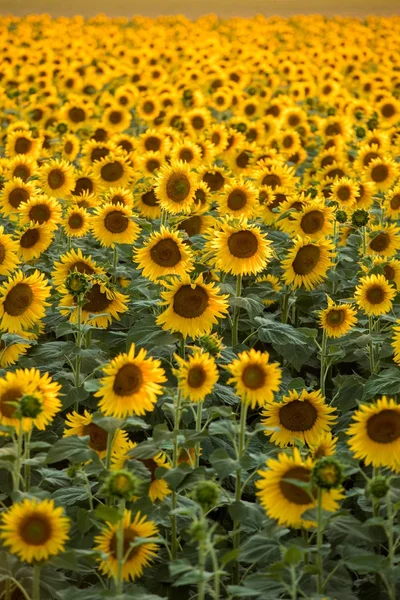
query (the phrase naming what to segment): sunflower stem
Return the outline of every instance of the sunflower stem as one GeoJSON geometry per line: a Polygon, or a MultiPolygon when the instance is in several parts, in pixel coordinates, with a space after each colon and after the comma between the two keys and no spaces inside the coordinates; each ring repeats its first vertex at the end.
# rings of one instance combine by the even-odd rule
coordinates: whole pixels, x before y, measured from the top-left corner
{"type": "Polygon", "coordinates": [[[323,564],[322,555],[323,533],[322,510],[322,489],[318,486],[317,505],[317,554],[316,558],[317,576],[317,594],[323,594],[324,587],[323,576],[323,564]]]}
{"type": "Polygon", "coordinates": [[[16,458],[14,462],[13,479],[13,492],[19,491],[20,487],[21,469],[20,470],[21,465],[22,447],[23,440],[22,423],[20,424],[20,430],[17,434],[17,439],[15,445],[16,454],[16,458]]]}
{"type": "MultiPolygon", "coordinates": [[[[206,587],[206,583],[204,575],[207,553],[206,544],[204,538],[199,541],[198,559],[200,575],[200,579],[198,585],[198,592],[197,596],[198,600],[205,600],[206,587]]],[[[203,523],[203,527],[207,529],[207,523],[204,517],[203,511],[201,510],[202,515],[201,522],[203,523]]]]}
{"type": "Polygon", "coordinates": [[[113,251],[113,276],[112,280],[114,284],[117,282],[117,276],[118,256],[118,248],[115,244],[114,246],[113,251]]]}
{"type": "Polygon", "coordinates": [[[325,398],[326,392],[326,386],[327,364],[327,338],[325,329],[323,329],[322,340],[321,350],[320,355],[321,359],[320,374],[320,385],[321,393],[325,398]]]}
{"type": "Polygon", "coordinates": [[[33,591],[32,600],[40,600],[40,576],[41,568],[39,564],[35,563],[34,567],[33,578],[33,591]]]}
{"type": "MultiPolygon", "coordinates": [[[[78,389],[80,386],[81,359],[82,335],[82,314],[83,300],[83,296],[81,293],[78,297],[77,306],[77,329],[76,344],[78,351],[76,358],[75,369],[75,387],[78,389]]],[[[75,407],[76,412],[78,412],[79,405],[78,400],[75,407]]]]}
{"type": "Polygon", "coordinates": [[[168,214],[165,210],[161,210],[161,216],[160,229],[162,226],[166,227],[168,223],[168,214]]]}
{"type": "MultiPolygon", "coordinates": [[[[203,401],[199,401],[197,406],[196,423],[196,433],[200,433],[202,428],[202,417],[203,401]]],[[[200,444],[200,442],[196,442],[195,447],[195,468],[199,467],[201,449],[200,444]]]]}
{"type": "Polygon", "coordinates": [[[105,463],[105,467],[108,472],[110,471],[111,459],[112,450],[115,432],[108,432],[107,438],[106,459],[105,463]]]}
{"type": "MultiPolygon", "coordinates": [[[[24,468],[24,481],[25,485],[24,486],[25,492],[30,492],[30,480],[31,470],[30,465],[25,463],[24,468]]],[[[24,460],[27,461],[30,459],[30,448],[31,434],[31,430],[25,434],[24,460]]]]}
{"type": "Polygon", "coordinates": [[[215,549],[214,545],[211,541],[210,546],[210,554],[212,562],[213,567],[214,579],[214,600],[219,600],[220,596],[220,572],[219,568],[218,559],[215,549]]]}
{"type": "MultiPolygon", "coordinates": [[[[234,309],[234,312],[232,326],[232,346],[236,346],[238,343],[238,331],[240,311],[240,308],[237,304],[234,309]]],[[[236,298],[240,298],[242,289],[242,275],[238,275],[236,281],[236,298]]]]}
{"type": "Polygon", "coordinates": [[[5,600],[11,600],[11,581],[7,576],[7,578],[5,582],[5,600]]]}
{"type": "Polygon", "coordinates": [[[372,316],[369,316],[368,320],[369,326],[369,353],[370,371],[372,376],[375,372],[374,351],[373,337],[372,339],[372,336],[374,327],[373,324],[373,320],[372,316]]]}
{"type": "Polygon", "coordinates": [[[297,584],[296,569],[295,565],[291,565],[290,567],[291,583],[291,588],[290,592],[291,596],[291,600],[297,600],[297,584]]]}
{"type": "Polygon", "coordinates": [[[116,595],[118,596],[122,595],[123,591],[123,577],[124,555],[124,520],[125,500],[122,500],[120,504],[120,509],[121,517],[117,534],[117,568],[116,591],[116,595]]]}
{"type": "Polygon", "coordinates": [[[283,295],[281,309],[281,320],[283,324],[286,324],[288,320],[289,308],[289,301],[291,293],[292,292],[288,292],[283,295]]]}
{"type": "MultiPolygon", "coordinates": [[[[176,468],[178,464],[179,454],[179,429],[181,417],[181,402],[182,398],[181,391],[178,390],[174,413],[174,431],[173,456],[173,468],[176,468]]],[[[177,518],[175,512],[177,505],[178,495],[174,490],[171,495],[171,506],[172,510],[171,519],[171,549],[172,559],[175,560],[177,555],[178,548],[177,529],[177,518]]],[[[183,356],[184,354],[184,338],[183,340],[183,356]]]]}
{"type": "MultiPolygon", "coordinates": [[[[241,462],[245,449],[245,440],[248,405],[247,403],[241,402],[239,435],[238,444],[237,460],[241,462]]],[[[240,467],[236,471],[235,501],[240,503],[242,494],[242,471],[240,467]]],[[[234,526],[233,548],[237,553],[240,543],[240,521],[235,521],[234,526]]],[[[239,585],[239,564],[236,558],[233,569],[233,585],[239,585]]]]}

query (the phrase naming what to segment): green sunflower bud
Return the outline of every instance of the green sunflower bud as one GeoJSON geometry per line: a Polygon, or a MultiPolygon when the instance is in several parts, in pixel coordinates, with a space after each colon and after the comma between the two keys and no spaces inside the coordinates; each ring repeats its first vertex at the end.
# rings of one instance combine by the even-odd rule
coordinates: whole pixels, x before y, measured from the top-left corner
{"type": "Polygon", "coordinates": [[[195,520],[191,525],[189,529],[189,533],[193,539],[194,539],[199,542],[203,541],[205,539],[207,531],[206,532],[205,524],[201,521],[199,521],[195,520]]]}
{"type": "Polygon", "coordinates": [[[316,462],[312,471],[312,481],[317,487],[328,490],[339,487],[341,485],[343,478],[343,472],[341,464],[334,458],[330,457],[324,457],[316,462]]]}
{"type": "Polygon", "coordinates": [[[201,347],[207,352],[214,357],[220,357],[223,347],[222,341],[216,333],[211,335],[206,335],[199,338],[198,342],[201,347]]]}
{"type": "Polygon", "coordinates": [[[347,214],[344,210],[340,209],[336,211],[335,215],[337,222],[341,223],[345,223],[347,220],[347,214]]]}
{"type": "Polygon", "coordinates": [[[336,108],[334,107],[329,107],[327,111],[327,115],[330,116],[335,116],[336,114],[336,108]]]}
{"type": "Polygon", "coordinates": [[[389,493],[390,487],[388,479],[385,476],[379,475],[370,480],[367,489],[367,495],[371,497],[376,500],[380,500],[384,498],[389,493]]]}
{"type": "Polygon", "coordinates": [[[192,493],[192,499],[200,505],[204,512],[207,512],[213,508],[217,504],[220,494],[220,489],[218,485],[213,481],[202,481],[195,487],[192,493]]]}
{"type": "Polygon", "coordinates": [[[357,127],[355,132],[357,137],[358,138],[360,139],[365,137],[366,133],[365,129],[362,127],[357,127]]]}
{"type": "Polygon", "coordinates": [[[127,500],[131,499],[134,495],[139,495],[139,489],[141,484],[140,480],[129,471],[124,469],[121,469],[110,474],[105,483],[105,489],[108,495],[112,497],[123,498],[127,500]]]}
{"type": "Polygon", "coordinates": [[[41,399],[34,395],[24,395],[19,402],[19,407],[18,412],[22,418],[30,418],[35,419],[42,411],[42,403],[41,399]]]}
{"type": "Polygon", "coordinates": [[[352,225],[356,227],[360,227],[364,226],[368,223],[369,219],[369,215],[368,211],[361,209],[359,209],[354,212],[352,216],[352,225]]]}
{"type": "Polygon", "coordinates": [[[70,293],[75,296],[85,294],[91,287],[90,283],[90,279],[84,273],[80,273],[76,271],[72,271],[67,277],[65,284],[65,286],[70,293]]]}
{"type": "Polygon", "coordinates": [[[57,125],[57,129],[58,133],[63,134],[67,132],[68,128],[68,126],[64,123],[60,123],[57,125]]]}

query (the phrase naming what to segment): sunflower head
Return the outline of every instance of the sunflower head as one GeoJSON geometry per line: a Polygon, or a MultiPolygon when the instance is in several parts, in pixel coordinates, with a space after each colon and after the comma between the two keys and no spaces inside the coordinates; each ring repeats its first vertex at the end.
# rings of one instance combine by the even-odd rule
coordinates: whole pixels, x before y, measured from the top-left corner
{"type": "Polygon", "coordinates": [[[318,460],[313,467],[312,474],[312,481],[317,487],[328,490],[340,487],[343,479],[343,469],[341,464],[333,457],[325,457],[318,460]]]}
{"type": "Polygon", "coordinates": [[[133,473],[125,469],[112,471],[105,482],[105,488],[106,492],[110,497],[115,498],[130,500],[135,496],[141,495],[140,494],[141,481],[133,475],[133,473]]]}

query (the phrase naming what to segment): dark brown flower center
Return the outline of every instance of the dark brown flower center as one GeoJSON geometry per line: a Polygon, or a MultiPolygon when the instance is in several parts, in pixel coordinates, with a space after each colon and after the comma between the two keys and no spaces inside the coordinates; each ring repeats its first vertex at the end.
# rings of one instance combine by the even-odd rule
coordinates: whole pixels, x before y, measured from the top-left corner
{"type": "Polygon", "coordinates": [[[158,206],[159,202],[159,201],[155,195],[154,190],[152,189],[142,194],[141,198],[143,203],[147,206],[153,207],[158,206]]]}
{"type": "Polygon", "coordinates": [[[107,230],[112,233],[117,234],[123,233],[127,229],[129,225],[129,218],[119,211],[115,210],[107,214],[104,220],[104,225],[107,230]]]}
{"type": "Polygon", "coordinates": [[[247,230],[248,231],[241,231],[233,233],[228,239],[228,246],[230,253],[234,256],[238,258],[249,258],[255,255],[258,249],[258,241],[256,236],[252,232],[247,230]]]}
{"type": "Polygon", "coordinates": [[[385,265],[383,268],[384,275],[387,280],[395,280],[395,276],[396,276],[395,270],[392,266],[388,265],[385,265]]]}
{"type": "Polygon", "coordinates": [[[235,189],[229,193],[227,201],[228,207],[232,210],[236,211],[242,209],[246,205],[247,201],[247,196],[245,192],[239,189],[235,189]]]}
{"type": "Polygon", "coordinates": [[[386,249],[390,244],[390,237],[387,233],[383,232],[381,232],[377,235],[371,240],[369,245],[372,250],[376,252],[380,252],[386,249]]]}
{"type": "Polygon", "coordinates": [[[309,492],[303,488],[285,480],[291,479],[292,480],[296,480],[300,483],[309,483],[311,474],[309,469],[299,466],[298,467],[294,467],[287,471],[279,484],[282,493],[286,500],[297,505],[306,505],[312,503],[313,500],[309,492]]]}
{"type": "Polygon", "coordinates": [[[88,177],[81,177],[77,179],[75,187],[72,193],[74,195],[78,196],[85,192],[91,193],[93,190],[93,184],[92,180],[88,177]]]}
{"type": "Polygon", "coordinates": [[[336,326],[340,326],[345,320],[345,311],[343,310],[331,309],[326,315],[326,321],[329,325],[334,327],[336,326]]]}
{"type": "Polygon", "coordinates": [[[84,426],[83,431],[84,436],[90,435],[89,447],[94,450],[100,452],[106,450],[107,446],[107,442],[108,436],[107,431],[97,425],[93,423],[84,426]]]}
{"type": "Polygon", "coordinates": [[[113,110],[109,115],[109,119],[111,123],[115,125],[120,123],[122,120],[122,113],[119,111],[113,110]]]}
{"type": "Polygon", "coordinates": [[[339,124],[337,123],[332,123],[328,125],[325,131],[326,135],[330,137],[333,136],[339,135],[341,132],[341,128],[339,124]]]}
{"type": "Polygon", "coordinates": [[[243,152],[240,152],[235,161],[237,166],[240,168],[246,168],[248,165],[250,161],[250,157],[251,157],[250,153],[246,151],[241,151],[243,152]]]}
{"type": "Polygon", "coordinates": [[[389,118],[393,117],[396,113],[395,106],[394,108],[393,104],[387,103],[381,107],[381,113],[385,118],[389,118]]]}
{"type": "Polygon", "coordinates": [[[110,153],[110,149],[106,148],[98,147],[92,150],[91,155],[91,161],[94,162],[99,161],[104,158],[110,153]]]}
{"type": "Polygon", "coordinates": [[[59,169],[54,169],[48,173],[47,181],[49,186],[52,190],[56,190],[60,188],[65,182],[65,176],[63,172],[59,169]]]}
{"type": "Polygon", "coordinates": [[[147,101],[143,104],[142,108],[144,113],[149,114],[150,114],[154,111],[155,107],[152,101],[147,101]]]}
{"type": "Polygon", "coordinates": [[[370,151],[372,152],[368,152],[363,158],[363,164],[366,168],[374,159],[379,158],[379,154],[376,152],[370,151]]]}
{"type": "Polygon", "coordinates": [[[218,171],[214,172],[216,173],[210,172],[206,172],[203,176],[202,181],[207,184],[211,191],[214,192],[219,191],[225,185],[225,180],[222,174],[218,171]]]}
{"type": "Polygon", "coordinates": [[[371,171],[371,177],[374,182],[379,183],[383,182],[388,178],[389,174],[389,169],[385,164],[381,164],[373,167],[371,171]]]}
{"type": "Polygon", "coordinates": [[[186,232],[189,237],[200,234],[202,225],[202,220],[201,216],[196,215],[182,221],[178,226],[178,229],[186,232]]]}
{"type": "Polygon", "coordinates": [[[324,215],[321,211],[317,210],[313,210],[303,216],[300,223],[301,228],[304,233],[308,234],[312,234],[317,232],[323,228],[325,220],[324,215]]]}
{"type": "Polygon", "coordinates": [[[161,139],[155,136],[149,136],[149,137],[145,139],[144,145],[146,150],[149,151],[157,151],[160,149],[161,145],[161,139]]]}
{"type": "Polygon", "coordinates": [[[24,188],[14,188],[10,193],[8,199],[10,205],[14,208],[18,208],[21,203],[25,202],[29,199],[30,195],[28,191],[24,188]]]}
{"type": "Polygon", "coordinates": [[[243,384],[249,389],[254,390],[262,388],[265,383],[266,379],[266,374],[263,368],[259,365],[253,364],[245,367],[241,376],[243,384]]]}
{"type": "Polygon", "coordinates": [[[386,295],[384,290],[381,286],[377,285],[370,287],[366,292],[366,297],[370,304],[374,304],[373,305],[382,303],[385,299],[386,295]]]}
{"type": "Polygon", "coordinates": [[[68,224],[71,229],[79,229],[83,226],[84,222],[84,220],[81,214],[79,213],[75,213],[71,215],[70,215],[68,220],[68,224]]]}
{"type": "Polygon", "coordinates": [[[37,513],[39,514],[30,514],[25,517],[19,525],[18,530],[19,537],[24,541],[24,543],[30,546],[40,546],[46,543],[52,537],[52,529],[51,524],[44,514],[37,513]]]}
{"type": "Polygon", "coordinates": [[[190,388],[198,388],[202,386],[205,382],[207,378],[206,372],[202,366],[194,366],[189,368],[187,381],[190,388]]]}
{"type": "Polygon", "coordinates": [[[29,212],[29,217],[31,221],[37,222],[41,224],[49,220],[51,216],[50,208],[45,204],[39,204],[32,207],[29,212]]]}
{"type": "Polygon", "coordinates": [[[109,182],[113,182],[117,181],[122,177],[124,173],[124,169],[122,165],[119,161],[116,161],[105,164],[101,169],[101,177],[104,181],[109,182]]]}
{"type": "Polygon", "coordinates": [[[6,256],[6,250],[3,244],[0,243],[0,265],[3,264],[4,260],[6,256]]]}
{"type": "Polygon", "coordinates": [[[25,137],[20,137],[16,139],[14,148],[16,153],[19,154],[28,154],[31,149],[32,145],[32,141],[29,139],[25,137]]]}
{"type": "Polygon", "coordinates": [[[396,410],[386,409],[370,417],[367,422],[367,433],[370,439],[377,443],[384,444],[392,443],[400,438],[400,415],[396,410]]]}
{"type": "MultiPolygon", "coordinates": [[[[130,545],[135,541],[136,537],[135,532],[130,529],[124,529],[123,553],[122,553],[125,558],[126,556],[126,561],[133,559],[140,549],[140,546],[135,548],[130,549],[130,545]],[[129,553],[127,557],[128,551],[129,553]]],[[[110,540],[110,553],[113,558],[117,560],[117,536],[114,532],[110,540]]]]}
{"type": "Polygon", "coordinates": [[[16,387],[7,390],[0,398],[0,411],[3,416],[9,418],[13,418],[16,408],[13,404],[19,400],[23,396],[24,392],[21,388],[16,387]]]}
{"type": "Polygon", "coordinates": [[[20,241],[20,247],[28,249],[34,247],[36,243],[40,240],[40,234],[38,229],[29,229],[21,236],[20,241]]]}
{"type": "Polygon", "coordinates": [[[67,141],[64,146],[64,151],[67,155],[68,154],[72,153],[73,149],[73,145],[71,141],[67,141]]]}
{"type": "Polygon", "coordinates": [[[188,163],[192,162],[194,158],[194,154],[192,150],[188,148],[183,148],[179,153],[179,159],[183,161],[184,162],[188,163]]]}
{"type": "Polygon", "coordinates": [[[272,188],[273,189],[281,185],[281,180],[279,176],[275,174],[271,173],[266,175],[265,175],[262,181],[262,185],[264,185],[272,188]]]}
{"type": "Polygon", "coordinates": [[[185,174],[172,173],[167,182],[166,189],[166,193],[168,198],[174,202],[179,203],[183,202],[190,194],[191,186],[190,182],[188,178],[185,174]]]}
{"type": "Polygon", "coordinates": [[[194,129],[199,130],[203,129],[205,125],[205,123],[203,117],[199,115],[196,115],[196,116],[192,118],[191,123],[194,129]]]}
{"type": "Polygon", "coordinates": [[[184,318],[190,319],[199,317],[204,314],[209,304],[209,298],[207,290],[197,284],[193,289],[191,285],[184,285],[174,294],[173,305],[173,309],[175,313],[184,318]]]}
{"type": "Polygon", "coordinates": [[[202,189],[197,189],[195,193],[195,195],[194,199],[195,203],[202,205],[204,205],[206,201],[206,194],[204,190],[202,189]]]}
{"type": "Polygon", "coordinates": [[[390,207],[394,210],[398,210],[400,207],[400,194],[398,193],[393,196],[390,202],[390,207]]]}
{"type": "Polygon", "coordinates": [[[29,169],[24,165],[17,165],[14,170],[12,175],[21,179],[25,181],[30,177],[31,173],[29,169]]]}
{"type": "Polygon", "coordinates": [[[316,246],[310,244],[299,249],[295,258],[292,265],[294,270],[295,274],[304,276],[312,272],[320,259],[321,253],[320,249],[316,246]]]}
{"type": "Polygon", "coordinates": [[[341,185],[337,190],[337,197],[343,202],[344,202],[348,201],[351,197],[351,191],[348,185],[341,185]]]}
{"type": "Polygon", "coordinates": [[[84,311],[95,314],[98,313],[106,312],[107,308],[112,304],[112,300],[108,298],[106,293],[101,291],[100,285],[96,283],[85,295],[85,303],[82,307],[84,311]]]}
{"type": "Polygon", "coordinates": [[[141,369],[136,365],[132,363],[129,363],[124,365],[120,368],[115,376],[113,387],[114,393],[119,396],[129,396],[138,393],[141,388],[143,381],[143,375],[141,369]]]}
{"type": "Polygon", "coordinates": [[[69,273],[76,271],[80,273],[88,274],[92,274],[94,273],[94,269],[90,266],[82,261],[79,261],[74,263],[69,267],[68,272],[69,273]]]}
{"type": "Polygon", "coordinates": [[[152,458],[147,458],[149,459],[139,459],[150,472],[151,478],[151,482],[152,482],[156,480],[155,472],[156,470],[159,466],[156,461],[152,458]]]}
{"type": "Polygon", "coordinates": [[[279,411],[279,416],[280,424],[285,428],[291,431],[307,431],[313,427],[317,419],[318,413],[314,406],[307,400],[302,401],[298,400],[295,400],[281,407],[279,411]]]}
{"type": "Polygon", "coordinates": [[[33,300],[33,293],[29,285],[25,283],[17,283],[8,293],[4,302],[4,309],[7,314],[13,317],[22,315],[27,309],[31,304],[33,300]]]}
{"type": "Polygon", "coordinates": [[[72,107],[68,112],[69,117],[73,123],[79,123],[85,120],[85,113],[83,109],[78,107],[72,107]]]}
{"type": "Polygon", "coordinates": [[[172,239],[168,238],[169,239],[163,239],[158,242],[150,250],[150,255],[152,260],[158,265],[162,267],[173,267],[179,263],[181,259],[181,254],[178,246],[176,242],[172,239]]]}

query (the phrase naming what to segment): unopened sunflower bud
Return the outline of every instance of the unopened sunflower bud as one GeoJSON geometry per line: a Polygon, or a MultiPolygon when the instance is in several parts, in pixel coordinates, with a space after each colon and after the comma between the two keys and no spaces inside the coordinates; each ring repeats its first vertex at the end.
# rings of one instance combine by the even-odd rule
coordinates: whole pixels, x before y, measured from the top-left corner
{"type": "Polygon", "coordinates": [[[109,496],[129,500],[134,496],[139,494],[140,480],[129,471],[124,469],[121,469],[110,474],[105,483],[105,489],[109,496]]]}
{"type": "Polygon", "coordinates": [[[380,500],[384,498],[389,491],[390,487],[388,480],[385,476],[379,475],[370,480],[367,489],[367,495],[371,497],[376,500],[380,500]]]}
{"type": "Polygon", "coordinates": [[[196,519],[191,525],[189,529],[189,532],[192,538],[199,542],[203,541],[205,538],[207,533],[205,525],[202,521],[197,521],[196,519]]]}
{"type": "Polygon", "coordinates": [[[334,458],[330,457],[324,457],[316,462],[312,471],[312,481],[317,487],[328,490],[335,488],[340,487],[343,479],[343,472],[341,464],[334,458]]]}
{"type": "Polygon", "coordinates": [[[78,272],[73,270],[67,277],[65,284],[65,286],[70,293],[75,296],[85,294],[89,289],[91,284],[89,278],[83,273],[78,272]]]}
{"type": "Polygon", "coordinates": [[[346,223],[347,219],[347,213],[343,210],[340,209],[336,211],[335,215],[337,222],[342,223],[346,223]]]}
{"type": "Polygon", "coordinates": [[[359,209],[354,212],[352,216],[352,225],[355,227],[361,227],[366,225],[369,221],[369,212],[363,209],[359,209]]]}
{"type": "Polygon", "coordinates": [[[210,335],[205,335],[199,338],[198,342],[201,347],[215,358],[220,357],[223,347],[222,341],[217,334],[212,334],[210,335]]]}
{"type": "Polygon", "coordinates": [[[334,107],[329,107],[327,111],[327,115],[330,116],[335,116],[336,114],[336,108],[334,107]]]}
{"type": "Polygon", "coordinates": [[[357,127],[355,132],[357,137],[358,138],[360,139],[365,137],[366,133],[365,129],[362,127],[357,127]]]}
{"type": "Polygon", "coordinates": [[[219,499],[220,493],[220,489],[218,485],[213,481],[201,481],[194,489],[192,495],[192,499],[200,505],[204,512],[207,512],[213,508],[217,503],[219,499]]]}
{"type": "Polygon", "coordinates": [[[58,133],[63,134],[68,130],[68,126],[64,123],[60,123],[57,125],[57,129],[58,133]]]}
{"type": "Polygon", "coordinates": [[[31,395],[24,395],[19,402],[18,412],[22,418],[30,418],[34,419],[41,413],[42,409],[42,402],[40,398],[33,394],[31,395]]]}

